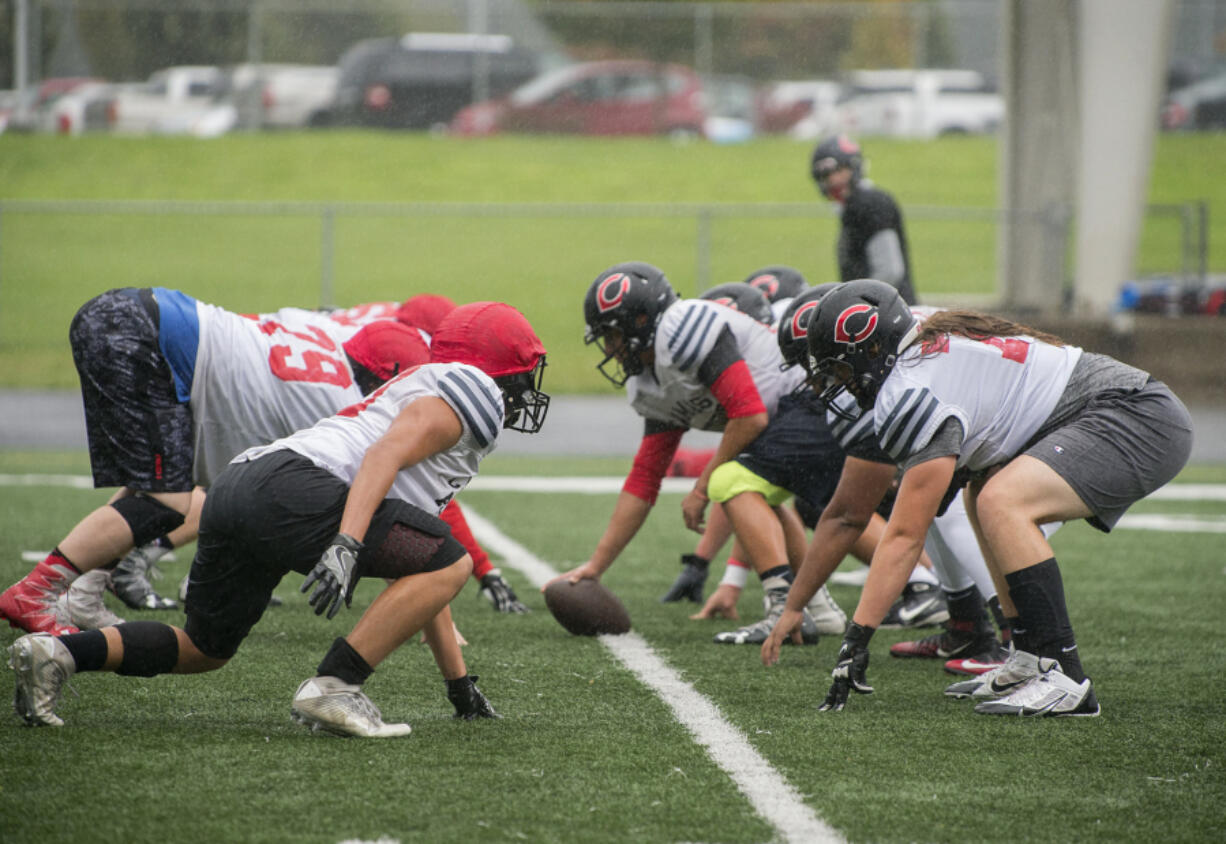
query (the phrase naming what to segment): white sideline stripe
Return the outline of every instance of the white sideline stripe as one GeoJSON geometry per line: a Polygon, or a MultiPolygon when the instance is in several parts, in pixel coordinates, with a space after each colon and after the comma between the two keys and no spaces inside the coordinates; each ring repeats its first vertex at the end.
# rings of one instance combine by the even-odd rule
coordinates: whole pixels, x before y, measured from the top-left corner
{"type": "MultiPolygon", "coordinates": [[[[688,684],[635,632],[620,636],[603,635],[598,638],[622,664],[657,694],[719,767],[727,773],[758,814],[777,829],[783,840],[800,844],[825,844],[846,840],[805,804],[797,790],[763,758],[737,729],[723,719],[718,707],[688,684]]],[[[478,540],[539,588],[558,574],[556,570],[500,531],[496,526],[465,505],[466,518],[478,540]]]]}
{"type": "Polygon", "coordinates": [[[1181,532],[1226,533],[1226,519],[1207,519],[1202,517],[1181,515],[1125,514],[1116,525],[1114,529],[1150,530],[1172,532],[1181,532]]]}

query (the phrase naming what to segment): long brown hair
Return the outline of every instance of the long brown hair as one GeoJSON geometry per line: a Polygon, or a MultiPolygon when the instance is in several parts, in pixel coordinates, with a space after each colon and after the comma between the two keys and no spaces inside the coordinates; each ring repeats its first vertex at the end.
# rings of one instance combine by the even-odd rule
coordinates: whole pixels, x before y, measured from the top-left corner
{"type": "Polygon", "coordinates": [[[1051,345],[1064,346],[1065,342],[1057,336],[995,316],[969,310],[947,310],[934,313],[924,321],[916,342],[925,347],[929,346],[944,335],[955,334],[974,340],[982,340],[991,337],[1027,336],[1051,345]]]}

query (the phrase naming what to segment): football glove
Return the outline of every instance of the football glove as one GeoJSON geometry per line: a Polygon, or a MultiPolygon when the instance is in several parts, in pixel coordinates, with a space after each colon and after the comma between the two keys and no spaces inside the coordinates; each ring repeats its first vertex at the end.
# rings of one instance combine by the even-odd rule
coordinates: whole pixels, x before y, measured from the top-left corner
{"type": "Polygon", "coordinates": [[[831,674],[833,682],[823,703],[819,707],[819,711],[842,711],[846,704],[851,691],[861,694],[872,694],[875,690],[867,683],[866,672],[869,661],[868,640],[875,628],[867,628],[852,622],[840,649],[837,663],[831,674]]]}
{"type": "Polygon", "coordinates": [[[492,707],[488,700],[475,684],[479,677],[475,675],[468,675],[454,680],[446,681],[448,699],[456,709],[454,719],[471,720],[478,718],[486,718],[497,719],[502,717],[492,707]]]}
{"type": "Polygon", "coordinates": [[[709,561],[694,554],[685,554],[681,559],[683,570],[670,588],[660,600],[662,602],[676,602],[684,599],[696,603],[703,603],[703,589],[708,575],[709,561]]]}
{"type": "Polygon", "coordinates": [[[487,598],[497,612],[521,614],[530,611],[517,597],[509,583],[504,579],[498,569],[493,569],[480,579],[481,587],[480,594],[487,598]]]}
{"type": "Polygon", "coordinates": [[[351,605],[353,587],[356,583],[353,574],[357,561],[357,556],[363,546],[361,542],[343,533],[339,533],[307,576],[299,591],[305,593],[313,584],[317,584],[308,601],[318,616],[327,610],[327,619],[332,619],[339,610],[342,597],[347,607],[351,605]]]}

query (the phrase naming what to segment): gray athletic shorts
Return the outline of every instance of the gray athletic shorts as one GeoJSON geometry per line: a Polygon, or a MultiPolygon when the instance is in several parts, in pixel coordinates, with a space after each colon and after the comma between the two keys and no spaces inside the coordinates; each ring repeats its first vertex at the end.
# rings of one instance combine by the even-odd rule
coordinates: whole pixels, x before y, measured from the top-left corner
{"type": "Polygon", "coordinates": [[[1093,395],[1081,411],[1066,424],[1047,435],[1023,453],[1040,460],[1057,472],[1073,489],[1093,513],[1086,521],[1108,533],[1131,505],[1173,479],[1187,462],[1192,442],[1192,423],[1186,408],[1164,383],[1152,380],[1137,391],[1107,390],[1093,395]]]}

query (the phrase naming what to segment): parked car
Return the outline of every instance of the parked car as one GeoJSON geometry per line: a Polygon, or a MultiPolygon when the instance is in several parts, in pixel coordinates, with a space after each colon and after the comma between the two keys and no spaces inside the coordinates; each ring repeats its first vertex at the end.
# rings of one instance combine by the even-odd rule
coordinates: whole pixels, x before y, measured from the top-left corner
{"type": "Polygon", "coordinates": [[[97,85],[104,80],[88,77],[53,77],[41,81],[34,85],[16,93],[7,122],[7,129],[14,131],[41,132],[55,132],[59,130],[55,109],[56,105],[61,99],[84,86],[97,85]]]}
{"type": "Polygon", "coordinates": [[[835,131],[836,107],[843,92],[843,84],[832,80],[789,80],[774,82],[764,87],[759,93],[756,106],[758,131],[765,133],[785,133],[797,139],[810,140],[830,134],[835,131]]]}
{"type": "Polygon", "coordinates": [[[292,64],[242,64],[229,68],[226,97],[238,108],[238,125],[244,128],[298,128],[307,126],[317,112],[328,107],[335,98],[339,76],[339,68],[335,66],[292,64]]]}
{"type": "Polygon", "coordinates": [[[1176,90],[1167,95],[1161,111],[1161,124],[1163,129],[1174,130],[1226,129],[1226,71],[1199,80],[1176,90]]]}
{"type": "Polygon", "coordinates": [[[993,91],[982,74],[971,70],[924,70],[869,70],[853,71],[847,75],[845,93],[835,110],[835,131],[858,135],[885,135],[927,138],[948,134],[995,132],[1006,117],[1004,99],[993,91]]]}
{"type": "Polygon", "coordinates": [[[237,108],[223,99],[227,88],[226,76],[222,68],[211,66],[176,66],[155,71],[146,83],[126,87],[117,93],[110,107],[110,123],[113,131],[125,133],[186,134],[209,137],[229,131],[237,121],[237,108]]]}
{"type": "Polygon", "coordinates": [[[316,112],[312,120],[315,125],[351,125],[412,129],[445,126],[459,110],[473,101],[474,80],[484,71],[490,96],[500,97],[540,73],[542,57],[515,45],[509,36],[442,33],[410,33],[401,38],[379,38],[360,41],[341,55],[335,99],[329,106],[316,112]]]}
{"type": "Polygon", "coordinates": [[[692,69],[676,64],[659,64],[643,60],[614,60],[573,64],[544,74],[512,92],[508,97],[478,103],[460,111],[450,125],[456,135],[477,136],[506,132],[544,132],[601,135],[680,134],[701,136],[707,115],[701,79],[692,69]]]}

